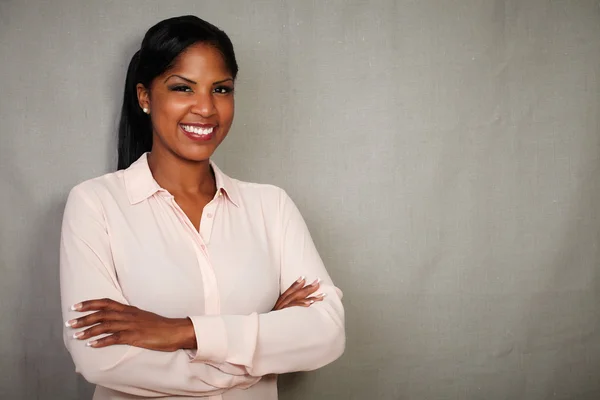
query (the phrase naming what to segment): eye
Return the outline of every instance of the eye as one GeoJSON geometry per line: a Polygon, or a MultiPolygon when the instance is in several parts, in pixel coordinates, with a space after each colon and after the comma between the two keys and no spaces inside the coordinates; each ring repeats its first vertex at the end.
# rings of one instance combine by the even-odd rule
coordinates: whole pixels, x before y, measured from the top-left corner
{"type": "Polygon", "coordinates": [[[189,86],[185,85],[175,85],[168,88],[172,91],[183,92],[192,92],[192,90],[189,86]]]}
{"type": "Polygon", "coordinates": [[[214,89],[214,93],[222,94],[226,94],[231,93],[234,91],[234,88],[229,86],[219,86],[214,89]]]}

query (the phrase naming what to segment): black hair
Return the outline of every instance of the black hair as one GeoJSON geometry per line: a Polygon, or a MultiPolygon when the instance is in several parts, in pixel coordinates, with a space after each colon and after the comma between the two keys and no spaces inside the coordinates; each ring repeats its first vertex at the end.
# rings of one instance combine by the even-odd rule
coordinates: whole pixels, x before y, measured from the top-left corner
{"type": "Polygon", "coordinates": [[[143,112],[139,105],[136,86],[139,82],[149,89],[152,81],[173,66],[177,57],[190,46],[199,43],[205,43],[213,46],[222,54],[226,66],[234,79],[237,77],[238,68],[232,43],[227,34],[215,26],[195,16],[187,15],[164,20],[151,27],[144,36],[141,47],[132,58],[127,71],[118,137],[118,170],[127,168],[144,153],[150,151],[152,146],[152,128],[150,116],[143,112]]]}

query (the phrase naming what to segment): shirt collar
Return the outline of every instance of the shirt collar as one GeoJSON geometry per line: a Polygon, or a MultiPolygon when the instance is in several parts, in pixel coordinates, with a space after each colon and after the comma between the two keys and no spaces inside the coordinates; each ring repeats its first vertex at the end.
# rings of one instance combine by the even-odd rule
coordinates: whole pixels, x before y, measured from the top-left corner
{"type": "MultiPolygon", "coordinates": [[[[148,165],[147,156],[148,152],[143,155],[124,171],[124,180],[128,198],[131,204],[137,204],[150,197],[160,191],[168,192],[164,189],[160,187],[153,177],[148,165]]],[[[211,159],[210,164],[214,172],[217,189],[217,195],[224,193],[231,203],[239,208],[240,200],[239,190],[235,181],[221,171],[211,159]]]]}
{"type": "Polygon", "coordinates": [[[224,193],[229,200],[234,205],[239,208],[241,203],[240,198],[239,189],[236,181],[228,176],[220,170],[216,164],[210,159],[210,164],[214,172],[215,176],[217,191],[217,195],[220,193],[224,193]]]}

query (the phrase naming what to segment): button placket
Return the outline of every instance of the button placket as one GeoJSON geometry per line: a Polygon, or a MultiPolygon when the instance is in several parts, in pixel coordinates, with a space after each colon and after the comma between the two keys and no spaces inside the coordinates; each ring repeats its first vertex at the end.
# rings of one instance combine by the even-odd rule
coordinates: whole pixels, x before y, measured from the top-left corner
{"type": "Polygon", "coordinates": [[[216,204],[208,204],[203,211],[203,215],[200,224],[200,233],[206,244],[210,243],[212,232],[213,224],[214,224],[216,204]]]}
{"type": "Polygon", "coordinates": [[[199,232],[196,230],[185,213],[177,203],[173,197],[171,197],[171,204],[178,218],[188,229],[196,246],[194,246],[195,253],[197,258],[202,277],[205,305],[205,311],[206,315],[215,315],[220,313],[220,299],[216,277],[213,266],[210,261],[207,247],[199,232]]]}
{"type": "Polygon", "coordinates": [[[206,247],[204,242],[198,231],[197,232],[195,228],[185,213],[181,208],[176,202],[172,196],[171,199],[171,205],[174,209],[179,219],[188,229],[190,231],[195,242],[198,244],[205,254],[204,254],[208,259],[208,252],[206,251],[206,247]]]}
{"type": "Polygon", "coordinates": [[[200,222],[200,233],[206,244],[210,243],[211,236],[218,207],[220,206],[222,197],[222,192],[223,191],[219,190],[216,196],[205,207],[203,211],[203,215],[200,222]]]}

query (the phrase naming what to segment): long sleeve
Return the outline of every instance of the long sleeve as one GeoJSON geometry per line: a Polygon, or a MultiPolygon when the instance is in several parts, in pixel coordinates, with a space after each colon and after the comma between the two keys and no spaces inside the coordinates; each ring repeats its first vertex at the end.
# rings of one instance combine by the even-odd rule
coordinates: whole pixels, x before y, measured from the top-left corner
{"type": "MultiPolygon", "coordinates": [[[[245,388],[253,385],[259,379],[236,372],[236,368],[230,368],[231,374],[225,373],[215,364],[191,362],[186,352],[182,350],[168,353],[148,350],[131,346],[118,345],[95,349],[86,346],[85,342],[72,339],[73,330],[65,327],[64,340],[78,371],[90,382],[115,390],[147,398],[174,395],[194,396],[219,394],[232,387],[245,388]]],[[[60,254],[60,277],[63,317],[65,321],[83,315],[70,310],[71,305],[88,299],[109,298],[122,303],[128,303],[121,290],[113,262],[106,219],[101,205],[93,190],[82,190],[80,185],[70,192],[63,220],[60,254]]]]}
{"type": "Polygon", "coordinates": [[[343,353],[345,345],[344,310],[341,302],[342,292],[334,286],[316,249],[306,225],[298,209],[282,189],[279,197],[280,241],[281,248],[280,277],[280,292],[285,291],[299,276],[305,276],[308,282],[320,277],[321,283],[319,292],[327,295],[322,302],[317,302],[308,308],[294,307],[264,314],[201,316],[190,317],[193,322],[199,347],[192,361],[209,361],[239,365],[252,376],[262,376],[266,374],[313,370],[321,367],[335,360],[343,353]]]}

